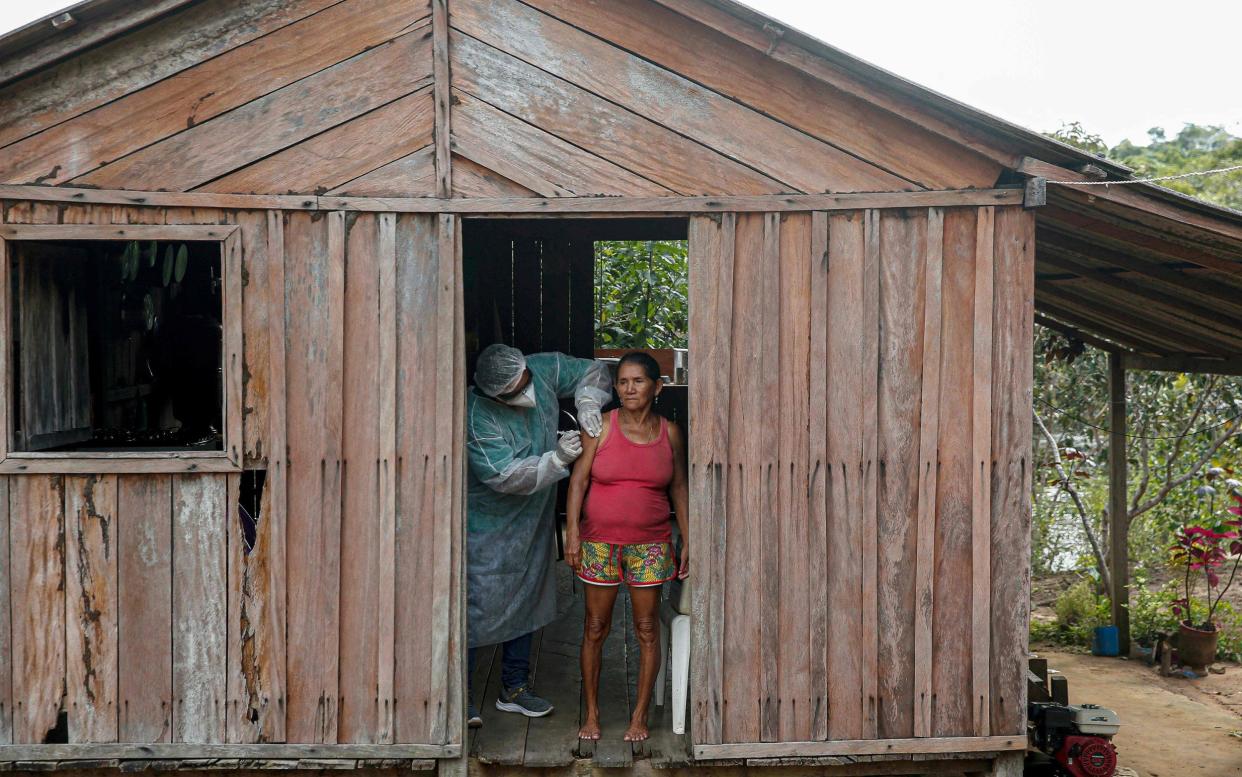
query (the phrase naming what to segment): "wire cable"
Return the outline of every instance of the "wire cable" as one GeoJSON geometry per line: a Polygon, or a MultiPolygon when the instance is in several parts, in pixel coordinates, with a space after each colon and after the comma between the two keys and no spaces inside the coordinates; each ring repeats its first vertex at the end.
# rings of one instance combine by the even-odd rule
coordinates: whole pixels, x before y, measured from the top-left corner
{"type": "MultiPolygon", "coordinates": [[[[1219,423],[1187,432],[1180,435],[1164,436],[1153,436],[1135,435],[1126,433],[1124,436],[1128,439],[1156,441],[1157,440],[1179,440],[1199,434],[1221,428],[1242,419],[1241,413],[1219,423]]],[[[1113,430],[1092,423],[1062,408],[1056,406],[1036,395],[1034,399],[1054,411],[1071,420],[1093,429],[1111,434],[1113,430]]]]}
{"type": "Polygon", "coordinates": [[[1139,179],[1132,179],[1116,181],[1073,181],[1047,180],[1045,183],[1069,186],[1100,186],[1129,185],[1151,183],[1227,173],[1242,170],[1242,164],[1228,167],[1163,176],[1139,179]]]}

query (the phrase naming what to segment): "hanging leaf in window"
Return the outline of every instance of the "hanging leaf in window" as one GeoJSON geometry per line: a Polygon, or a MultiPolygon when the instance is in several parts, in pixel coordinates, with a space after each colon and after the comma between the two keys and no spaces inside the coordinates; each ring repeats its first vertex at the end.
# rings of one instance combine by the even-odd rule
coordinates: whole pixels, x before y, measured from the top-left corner
{"type": "Polygon", "coordinates": [[[144,295],[143,304],[143,308],[147,331],[154,329],[154,321],[155,317],[154,302],[150,294],[144,295]]]}
{"type": "Polygon", "coordinates": [[[157,245],[155,241],[150,241],[147,247],[148,265],[150,267],[154,267],[157,259],[158,251],[157,245]]]}
{"type": "Polygon", "coordinates": [[[162,282],[165,287],[169,285],[172,278],[175,261],[173,255],[173,251],[172,246],[169,246],[165,253],[162,271],[162,282]]]}
{"type": "Polygon", "coordinates": [[[188,247],[183,243],[179,248],[177,254],[175,272],[175,280],[178,284],[183,280],[188,264],[188,247]]]}

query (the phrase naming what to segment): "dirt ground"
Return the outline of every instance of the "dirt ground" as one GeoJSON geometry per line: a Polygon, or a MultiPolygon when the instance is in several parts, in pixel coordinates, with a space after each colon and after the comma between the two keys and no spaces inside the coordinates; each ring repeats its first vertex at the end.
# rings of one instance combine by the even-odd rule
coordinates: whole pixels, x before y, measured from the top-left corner
{"type": "Polygon", "coordinates": [[[1226,673],[1193,680],[1163,677],[1142,662],[1099,657],[1036,647],[1032,650],[1049,661],[1049,666],[1067,676],[1071,704],[1092,703],[1113,709],[1119,715],[1122,726],[1114,741],[1119,753],[1119,764],[1142,777],[1242,777],[1242,665],[1226,665],[1226,673]]]}

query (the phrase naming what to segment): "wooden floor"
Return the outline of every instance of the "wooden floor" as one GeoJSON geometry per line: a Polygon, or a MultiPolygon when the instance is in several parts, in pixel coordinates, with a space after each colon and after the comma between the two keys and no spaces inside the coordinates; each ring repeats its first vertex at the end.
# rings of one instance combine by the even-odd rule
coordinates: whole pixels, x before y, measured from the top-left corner
{"type": "MultiPolygon", "coordinates": [[[[538,719],[499,711],[494,707],[499,688],[500,650],[491,646],[480,651],[472,682],[474,702],[484,720],[483,728],[470,731],[470,754],[484,763],[531,767],[567,766],[577,758],[589,758],[599,767],[630,767],[635,760],[648,759],[657,767],[685,766],[689,761],[686,738],[672,733],[670,707],[652,707],[649,717],[652,738],[643,743],[628,743],[621,740],[635,700],[638,666],[638,649],[633,630],[629,597],[623,588],[617,600],[611,633],[606,639],[600,685],[602,739],[594,743],[577,739],[582,712],[581,681],[578,659],[583,620],[582,583],[572,587],[564,566],[558,582],[562,598],[573,603],[563,616],[536,635],[531,658],[534,691],[555,705],[552,714],[538,719]]],[[[666,688],[666,704],[672,700],[666,688]]]]}

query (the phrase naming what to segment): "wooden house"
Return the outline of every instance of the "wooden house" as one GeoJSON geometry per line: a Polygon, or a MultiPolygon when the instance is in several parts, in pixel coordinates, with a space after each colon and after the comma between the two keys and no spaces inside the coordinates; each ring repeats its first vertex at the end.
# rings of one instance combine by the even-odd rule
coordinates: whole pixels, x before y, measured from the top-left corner
{"type": "Polygon", "coordinates": [[[539,298],[579,323],[565,340],[553,326],[523,342],[590,355],[590,242],[604,237],[685,237],[691,254],[690,415],[694,581],[691,729],[681,763],[736,769],[815,764],[829,775],[1016,771],[1025,739],[1033,322],[1035,318],[1114,350],[1122,367],[1236,370],[1242,255],[1242,217],[1147,185],[1078,186],[1127,179],[1128,171],[934,94],[726,0],[90,0],[0,38],[0,290],[0,491],[0,760],[69,766],[465,768],[462,438],[467,349],[479,343],[501,303],[512,325],[539,298]]]}

